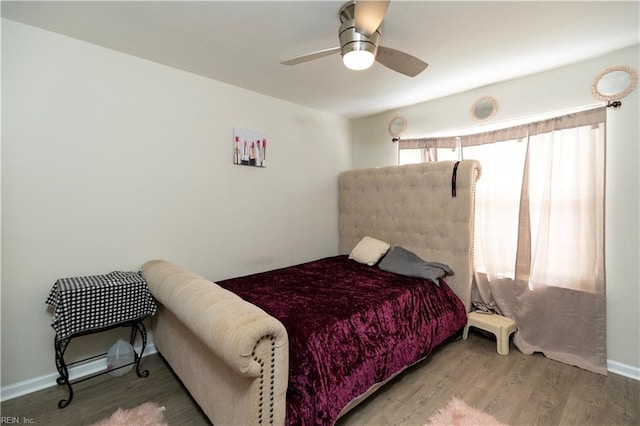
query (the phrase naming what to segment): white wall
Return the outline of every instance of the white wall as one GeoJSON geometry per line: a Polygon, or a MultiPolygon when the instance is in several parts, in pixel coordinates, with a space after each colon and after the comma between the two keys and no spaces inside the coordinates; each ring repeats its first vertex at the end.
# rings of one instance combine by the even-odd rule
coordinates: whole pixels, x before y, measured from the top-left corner
{"type": "MultiPolygon", "coordinates": [[[[56,278],[107,273],[113,270],[137,270],[148,259],[163,258],[178,263],[214,280],[278,267],[334,254],[338,251],[337,174],[351,167],[351,123],[343,118],[295,105],[5,19],[2,26],[2,387],[55,371],[51,314],[44,302],[56,278]],[[267,169],[232,165],[232,138],[234,126],[264,132],[268,135],[267,169]]],[[[104,352],[120,332],[84,337],[70,342],[68,358],[104,352]]]]}
{"type": "MultiPolygon", "coordinates": [[[[591,95],[591,84],[594,77],[607,67],[615,65],[627,65],[639,70],[639,46],[634,46],[591,60],[523,78],[489,86],[438,100],[396,110],[353,121],[353,163],[354,169],[397,164],[397,144],[393,144],[387,132],[388,123],[394,115],[404,116],[409,123],[404,138],[416,137],[458,129],[466,129],[475,124],[469,115],[470,106],[477,97],[488,95],[496,97],[499,103],[499,109],[493,123],[598,103],[591,95]]],[[[640,377],[640,278],[639,267],[640,251],[639,236],[640,176],[638,170],[640,155],[639,101],[640,89],[636,88],[632,94],[623,100],[621,109],[609,109],[607,116],[606,226],[607,345],[609,360],[623,368],[630,367],[630,373],[640,377]]]]}

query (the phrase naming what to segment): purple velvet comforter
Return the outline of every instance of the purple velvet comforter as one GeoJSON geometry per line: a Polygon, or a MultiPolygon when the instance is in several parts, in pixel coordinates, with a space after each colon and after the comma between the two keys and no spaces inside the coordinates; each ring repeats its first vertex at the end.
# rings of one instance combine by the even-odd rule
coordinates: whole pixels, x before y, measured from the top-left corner
{"type": "Polygon", "coordinates": [[[290,348],[289,380],[287,395],[286,421],[288,425],[333,424],[342,409],[352,400],[365,392],[373,385],[387,379],[397,372],[426,356],[432,349],[462,328],[466,322],[466,311],[462,302],[444,282],[437,286],[427,280],[405,277],[360,264],[341,255],[286,268],[223,281],[217,283],[264,310],[281,321],[288,332],[290,348]]]}

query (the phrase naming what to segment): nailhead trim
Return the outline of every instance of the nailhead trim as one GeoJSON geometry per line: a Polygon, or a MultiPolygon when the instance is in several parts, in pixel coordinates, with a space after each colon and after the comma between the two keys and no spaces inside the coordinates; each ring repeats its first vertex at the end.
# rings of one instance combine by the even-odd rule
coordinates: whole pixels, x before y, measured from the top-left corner
{"type": "Polygon", "coordinates": [[[252,352],[252,357],[254,361],[258,362],[260,366],[259,385],[259,397],[258,424],[263,425],[264,396],[265,388],[264,384],[265,374],[264,368],[265,366],[264,360],[260,359],[256,356],[256,349],[262,340],[269,339],[271,343],[270,369],[271,371],[269,379],[269,418],[268,425],[274,425],[274,411],[275,389],[275,338],[272,336],[263,336],[256,344],[252,352]]]}

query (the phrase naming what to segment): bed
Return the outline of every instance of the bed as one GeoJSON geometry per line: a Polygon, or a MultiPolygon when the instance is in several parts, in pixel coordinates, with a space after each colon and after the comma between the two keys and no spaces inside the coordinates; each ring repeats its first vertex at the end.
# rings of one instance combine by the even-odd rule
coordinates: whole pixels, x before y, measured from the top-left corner
{"type": "Polygon", "coordinates": [[[149,261],[140,269],[160,307],[152,325],[154,344],[214,425],[276,424],[331,424],[394,376],[425,357],[464,326],[470,305],[473,262],[473,222],[475,183],[481,170],[477,161],[465,160],[348,171],[339,176],[339,254],[280,269],[214,283],[164,259],[149,261]],[[406,273],[407,252],[427,272],[442,271],[435,276],[406,273]]]}

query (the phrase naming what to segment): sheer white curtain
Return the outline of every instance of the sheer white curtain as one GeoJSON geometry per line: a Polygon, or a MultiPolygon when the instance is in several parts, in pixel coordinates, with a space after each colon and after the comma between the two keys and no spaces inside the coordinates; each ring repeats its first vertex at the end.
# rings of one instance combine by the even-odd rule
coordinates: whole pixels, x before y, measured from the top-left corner
{"type": "MultiPolygon", "coordinates": [[[[476,282],[475,301],[514,319],[518,327],[513,342],[524,353],[543,352],[547,357],[606,375],[604,240],[605,107],[517,127],[478,135],[462,136],[464,158],[479,159],[482,165],[482,175],[477,184],[475,250],[476,282]]],[[[400,149],[436,149],[440,158],[450,156],[454,138],[410,141],[400,149]]]]}

